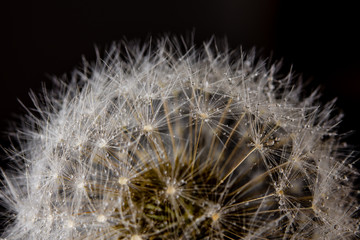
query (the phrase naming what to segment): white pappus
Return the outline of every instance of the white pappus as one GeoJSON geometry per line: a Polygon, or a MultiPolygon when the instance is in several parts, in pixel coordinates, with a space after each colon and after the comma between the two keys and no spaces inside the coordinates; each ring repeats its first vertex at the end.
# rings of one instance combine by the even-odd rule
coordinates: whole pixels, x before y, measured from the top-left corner
{"type": "Polygon", "coordinates": [[[198,48],[175,39],[163,38],[153,47],[149,44],[114,44],[103,59],[99,57],[93,65],[85,62],[82,70],[75,70],[70,81],[54,80],[57,84],[53,91],[33,98],[36,111],[30,111],[16,135],[19,147],[9,150],[9,157],[20,166],[15,173],[3,172],[4,186],[0,196],[8,210],[9,223],[3,236],[7,239],[118,239],[137,240],[190,239],[356,239],[359,235],[358,203],[355,196],[353,181],[357,173],[352,166],[353,159],[342,146],[341,141],[335,129],[340,119],[332,112],[333,102],[320,107],[317,93],[304,97],[301,81],[295,82],[291,73],[281,78],[278,73],[279,65],[256,59],[254,53],[245,54],[240,51],[220,50],[212,40],[198,48]]]}

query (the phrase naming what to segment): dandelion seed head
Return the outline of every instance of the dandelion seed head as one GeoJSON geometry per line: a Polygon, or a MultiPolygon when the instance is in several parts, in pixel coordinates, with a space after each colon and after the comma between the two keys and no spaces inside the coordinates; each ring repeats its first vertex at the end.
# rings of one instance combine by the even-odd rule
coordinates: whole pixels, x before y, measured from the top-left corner
{"type": "Polygon", "coordinates": [[[199,47],[179,43],[179,40],[163,38],[157,44],[112,46],[105,55],[92,64],[85,61],[83,69],[75,70],[70,80],[55,80],[58,87],[51,93],[44,93],[44,102],[34,98],[36,113],[28,116],[25,126],[17,134],[20,149],[9,150],[9,156],[19,167],[16,175],[6,171],[3,176],[6,187],[1,190],[0,195],[9,211],[10,223],[3,236],[7,239],[128,239],[132,240],[187,239],[229,240],[235,239],[355,239],[359,237],[359,207],[353,182],[358,173],[352,166],[354,159],[335,130],[340,120],[333,110],[333,102],[320,106],[317,92],[305,97],[301,83],[293,78],[291,72],[286,76],[278,75],[279,65],[261,61],[253,52],[229,51],[211,41],[199,47]]]}

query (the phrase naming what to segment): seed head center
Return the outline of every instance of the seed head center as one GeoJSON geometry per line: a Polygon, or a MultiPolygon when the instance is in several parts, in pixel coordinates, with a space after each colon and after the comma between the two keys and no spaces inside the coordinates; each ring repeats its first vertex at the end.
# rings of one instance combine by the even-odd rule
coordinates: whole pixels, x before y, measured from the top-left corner
{"type": "Polygon", "coordinates": [[[76,227],[75,226],[75,225],[74,221],[70,220],[69,219],[66,223],[67,227],[70,228],[76,227]]]}
{"type": "Polygon", "coordinates": [[[214,222],[218,220],[220,217],[221,216],[217,213],[213,213],[215,214],[212,214],[211,218],[214,222]]]}
{"type": "Polygon", "coordinates": [[[149,132],[153,131],[154,127],[153,129],[153,126],[152,126],[148,124],[149,125],[145,125],[143,128],[143,129],[145,132],[149,132]]]}
{"type": "Polygon", "coordinates": [[[130,239],[131,240],[142,240],[142,239],[139,235],[135,234],[137,235],[132,235],[130,239]]]}
{"type": "Polygon", "coordinates": [[[168,186],[167,191],[166,189],[166,194],[169,195],[174,195],[176,192],[176,188],[173,186],[168,186]]]}
{"type": "Polygon", "coordinates": [[[202,112],[200,113],[199,114],[200,118],[204,120],[209,118],[209,115],[206,113],[202,112]]]}
{"type": "Polygon", "coordinates": [[[126,185],[128,183],[129,179],[125,177],[121,176],[120,178],[119,176],[118,183],[122,185],[126,185]]]}
{"type": "Polygon", "coordinates": [[[81,189],[85,187],[85,185],[84,181],[81,181],[77,183],[77,188],[80,189],[81,189]]]}
{"type": "Polygon", "coordinates": [[[279,196],[280,194],[280,196],[284,195],[284,191],[281,189],[280,188],[277,192],[279,196]]]}
{"type": "Polygon", "coordinates": [[[96,219],[98,222],[103,223],[107,220],[106,216],[105,216],[101,214],[102,215],[98,215],[96,219]]]}

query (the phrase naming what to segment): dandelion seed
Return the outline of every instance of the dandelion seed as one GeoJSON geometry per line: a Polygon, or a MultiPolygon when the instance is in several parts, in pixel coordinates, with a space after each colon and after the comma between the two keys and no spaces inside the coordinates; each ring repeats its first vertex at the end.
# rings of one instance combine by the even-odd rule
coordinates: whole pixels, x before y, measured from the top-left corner
{"type": "Polygon", "coordinates": [[[131,236],[130,240],[144,240],[138,235],[134,235],[132,236],[131,236]]]}
{"type": "Polygon", "coordinates": [[[81,181],[77,183],[76,187],[79,189],[80,189],[84,188],[85,184],[83,181],[81,181]]]}
{"type": "Polygon", "coordinates": [[[75,222],[71,220],[67,220],[66,224],[65,224],[67,228],[74,228],[75,226],[75,222]]]}
{"type": "Polygon", "coordinates": [[[174,195],[176,192],[176,188],[173,186],[168,186],[166,190],[166,194],[169,195],[174,195]]]}
{"type": "Polygon", "coordinates": [[[210,117],[209,116],[207,113],[200,112],[199,115],[201,119],[206,120],[210,117]]]}
{"type": "Polygon", "coordinates": [[[101,223],[107,222],[105,221],[107,220],[106,216],[105,216],[101,214],[102,215],[98,215],[96,218],[97,221],[101,223]]]}
{"type": "Polygon", "coordinates": [[[220,217],[221,216],[217,213],[215,213],[212,215],[211,216],[212,221],[216,222],[220,217]]]}
{"type": "Polygon", "coordinates": [[[97,145],[99,148],[105,148],[107,145],[107,141],[106,140],[101,138],[101,139],[98,140],[97,145]]]}
{"type": "Polygon", "coordinates": [[[120,178],[119,176],[118,183],[121,185],[127,185],[127,184],[129,180],[128,178],[121,176],[120,178]]]}
{"type": "Polygon", "coordinates": [[[151,132],[155,129],[150,125],[145,125],[143,128],[144,131],[147,132],[151,132]]]}

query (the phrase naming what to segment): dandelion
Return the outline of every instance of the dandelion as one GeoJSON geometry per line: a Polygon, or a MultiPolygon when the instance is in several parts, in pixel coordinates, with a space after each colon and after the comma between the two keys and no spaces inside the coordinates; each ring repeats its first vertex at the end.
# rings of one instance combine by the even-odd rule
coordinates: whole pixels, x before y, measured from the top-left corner
{"type": "Polygon", "coordinates": [[[153,49],[148,45],[112,46],[103,60],[99,57],[95,64],[84,63],[83,69],[75,71],[70,81],[55,80],[58,85],[52,93],[46,93],[39,99],[34,97],[36,112],[29,112],[25,127],[18,131],[19,147],[9,151],[9,155],[19,166],[17,174],[3,173],[4,185],[1,196],[8,210],[9,223],[3,237],[7,239],[122,239],[135,240],[190,239],[354,239],[360,236],[358,210],[353,183],[356,172],[352,167],[353,157],[346,152],[336,131],[339,118],[332,113],[333,103],[320,107],[317,102],[318,93],[303,98],[301,82],[295,83],[291,74],[283,77],[278,73],[279,65],[272,65],[257,59],[253,53],[229,52],[210,42],[199,48],[164,38],[153,49]]]}

